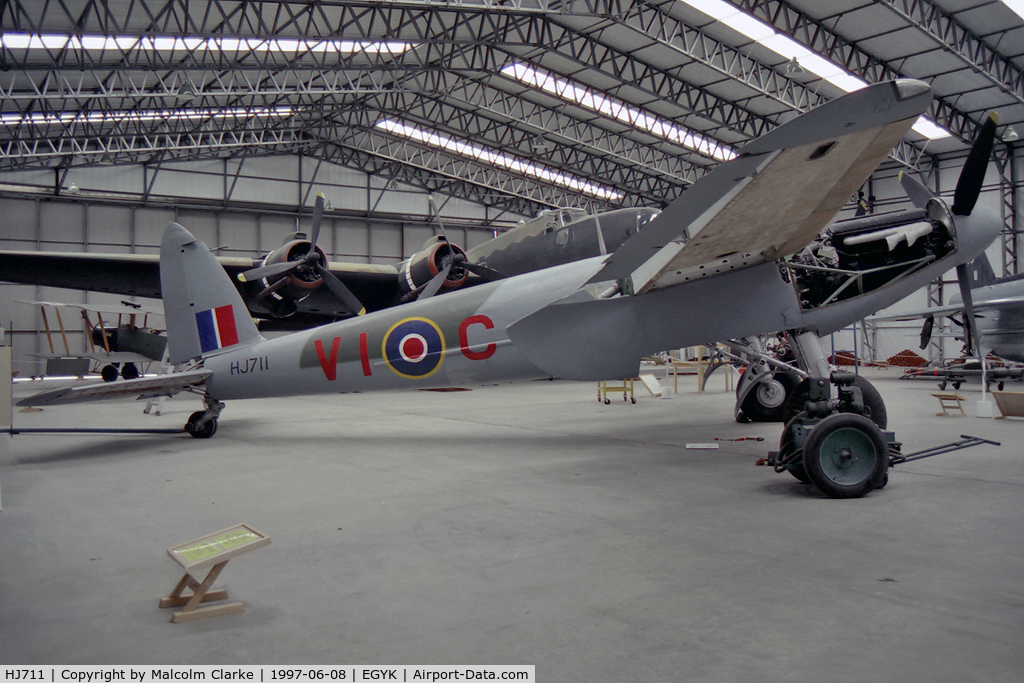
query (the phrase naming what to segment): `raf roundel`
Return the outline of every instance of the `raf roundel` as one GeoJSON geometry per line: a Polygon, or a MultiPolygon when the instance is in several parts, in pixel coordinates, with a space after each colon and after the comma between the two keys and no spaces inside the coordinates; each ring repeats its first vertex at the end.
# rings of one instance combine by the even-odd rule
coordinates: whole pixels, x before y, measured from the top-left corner
{"type": "Polygon", "coordinates": [[[400,376],[412,379],[420,379],[428,377],[439,368],[444,358],[445,344],[443,335],[439,327],[431,321],[424,318],[409,318],[396,323],[385,335],[382,347],[382,355],[389,368],[400,376]]]}

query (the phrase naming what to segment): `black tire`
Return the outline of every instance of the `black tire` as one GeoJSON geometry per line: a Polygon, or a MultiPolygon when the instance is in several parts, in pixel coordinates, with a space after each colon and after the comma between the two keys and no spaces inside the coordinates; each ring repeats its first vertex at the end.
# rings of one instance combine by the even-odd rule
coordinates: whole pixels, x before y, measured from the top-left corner
{"type": "Polygon", "coordinates": [[[836,413],[820,421],[809,434],[804,446],[804,466],[807,476],[814,485],[831,498],[854,498],[863,496],[880,485],[886,475],[889,460],[887,443],[878,426],[868,418],[852,413],[836,413]]]}
{"type": "Polygon", "coordinates": [[[887,429],[887,411],[882,396],[874,386],[866,379],[859,375],[855,377],[854,385],[861,390],[865,411],[864,415],[870,419],[882,430],[887,429]]]}
{"type": "Polygon", "coordinates": [[[126,380],[135,379],[140,376],[139,370],[135,364],[130,362],[123,365],[121,371],[121,377],[126,380]]]}
{"type": "MultiPolygon", "coordinates": [[[[784,457],[795,447],[793,444],[792,430],[797,418],[802,417],[798,415],[786,423],[780,441],[779,456],[784,457]]],[[[802,483],[809,485],[811,482],[806,473],[805,468],[801,461],[787,466],[786,465],[785,470],[802,483]]]]}
{"type": "Polygon", "coordinates": [[[184,428],[193,438],[209,438],[213,436],[217,429],[217,418],[212,418],[201,427],[196,426],[200,419],[205,415],[205,411],[198,411],[191,414],[184,428]]]}
{"type": "Polygon", "coordinates": [[[101,370],[101,377],[106,382],[111,382],[116,380],[119,375],[117,367],[112,364],[107,364],[101,370]]]}
{"type": "Polygon", "coordinates": [[[799,376],[793,372],[773,372],[770,377],[762,381],[757,382],[749,391],[743,400],[740,411],[748,420],[755,422],[783,422],[789,399],[794,389],[800,382],[799,376]]]}

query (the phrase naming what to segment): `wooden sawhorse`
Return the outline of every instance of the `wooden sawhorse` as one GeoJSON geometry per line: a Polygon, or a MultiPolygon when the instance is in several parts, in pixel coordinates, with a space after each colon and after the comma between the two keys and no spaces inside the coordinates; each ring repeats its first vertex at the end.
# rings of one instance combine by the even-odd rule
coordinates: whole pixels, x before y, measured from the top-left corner
{"type": "Polygon", "coordinates": [[[954,413],[948,412],[950,410],[959,411],[959,416],[966,416],[966,413],[963,408],[962,403],[966,398],[956,393],[950,392],[940,392],[931,394],[939,400],[942,412],[936,413],[937,416],[958,416],[954,413]]]}

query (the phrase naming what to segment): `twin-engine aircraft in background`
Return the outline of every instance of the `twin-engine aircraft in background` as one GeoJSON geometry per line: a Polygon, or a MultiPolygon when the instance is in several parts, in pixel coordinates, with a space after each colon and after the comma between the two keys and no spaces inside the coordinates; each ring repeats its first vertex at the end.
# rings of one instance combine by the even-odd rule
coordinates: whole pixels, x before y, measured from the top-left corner
{"type": "MultiPolygon", "coordinates": [[[[261,329],[302,329],[390,307],[399,303],[523,273],[613,252],[658,212],[650,208],[624,208],[592,216],[579,209],[566,208],[549,211],[468,251],[448,242],[443,234],[428,240],[421,250],[399,265],[330,262],[317,244],[324,210],[324,197],[317,195],[309,233],[291,233],[281,246],[259,259],[244,257],[217,257],[261,329]]],[[[0,250],[0,281],[153,298],[161,298],[159,256],[143,254],[111,254],[0,250]]]]}
{"type": "Polygon", "coordinates": [[[608,254],[538,269],[269,340],[263,338],[222,265],[185,228],[171,223],[161,241],[160,270],[171,363],[188,365],[188,369],[168,376],[53,390],[22,400],[18,405],[49,405],[121,395],[131,388],[143,396],[168,395],[184,390],[201,394],[206,408],[191,415],[186,429],[195,437],[212,436],[225,400],[416,387],[423,388],[552,377],[587,381],[637,376],[642,358],[667,349],[787,330],[812,382],[805,412],[808,441],[795,441],[810,480],[831,495],[860,496],[880,485],[890,459],[881,430],[861,414],[863,403],[841,380],[829,382],[830,371],[819,338],[899,299],[983,251],[1000,232],[1000,221],[990,212],[978,210],[953,217],[938,199],[905,230],[905,247],[888,248],[899,225],[861,227],[846,243],[871,275],[825,293],[813,275],[822,271],[781,260],[814,246],[822,230],[932,102],[927,84],[899,79],[865,88],[811,111],[748,143],[737,158],[710,172],[608,254]]]}

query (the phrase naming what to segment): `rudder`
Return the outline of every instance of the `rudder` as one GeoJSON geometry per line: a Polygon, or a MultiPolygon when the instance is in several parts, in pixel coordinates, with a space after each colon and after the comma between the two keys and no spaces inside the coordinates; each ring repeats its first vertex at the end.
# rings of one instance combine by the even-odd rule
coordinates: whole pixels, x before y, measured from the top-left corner
{"type": "Polygon", "coordinates": [[[160,262],[161,287],[167,325],[169,362],[177,364],[230,347],[252,343],[263,339],[251,317],[247,307],[225,271],[205,246],[183,227],[173,222],[165,229],[161,243],[160,262]]]}

